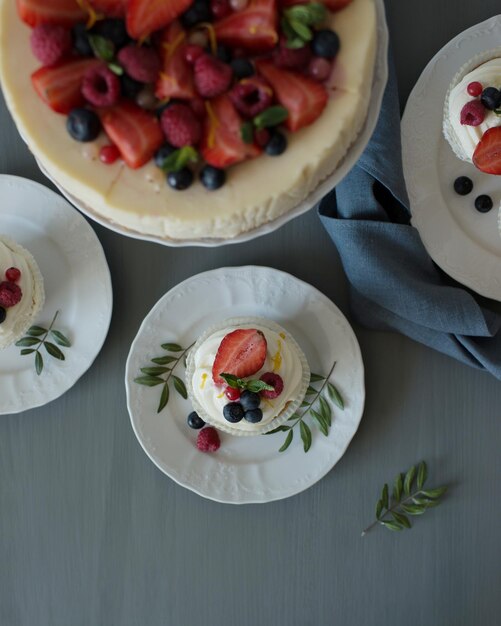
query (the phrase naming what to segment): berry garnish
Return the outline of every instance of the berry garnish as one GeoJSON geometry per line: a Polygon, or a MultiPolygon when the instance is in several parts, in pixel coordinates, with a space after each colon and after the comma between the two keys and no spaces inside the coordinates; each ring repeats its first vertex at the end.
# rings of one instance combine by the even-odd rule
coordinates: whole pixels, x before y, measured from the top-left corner
{"type": "Polygon", "coordinates": [[[1,307],[0,308],[0,324],[4,322],[6,318],[6,312],[5,308],[1,307]]]}
{"type": "Polygon", "coordinates": [[[486,131],[482,137],[476,148],[472,158],[473,162],[477,168],[486,173],[498,175],[501,175],[501,127],[493,127],[486,131]]]}
{"type": "Polygon", "coordinates": [[[259,394],[248,390],[244,390],[241,394],[240,399],[240,403],[245,411],[247,411],[258,408],[260,404],[261,400],[259,394]]]}
{"type": "Polygon", "coordinates": [[[483,90],[483,87],[481,83],[477,81],[475,81],[468,84],[467,89],[468,94],[474,97],[477,97],[481,95],[483,90]]]}
{"type": "Polygon", "coordinates": [[[183,13],[181,17],[181,22],[186,28],[190,28],[201,22],[210,22],[212,18],[211,6],[209,0],[195,0],[188,10],[183,13]]]}
{"type": "Polygon", "coordinates": [[[198,430],[204,427],[205,425],[205,421],[194,411],[192,411],[187,417],[187,423],[190,428],[198,430]]]}
{"type": "Polygon", "coordinates": [[[199,95],[205,98],[213,98],[227,91],[231,83],[232,77],[232,71],[230,66],[216,58],[208,54],[204,54],[197,59],[194,65],[194,75],[195,85],[199,95]]]}
{"type": "Polygon", "coordinates": [[[270,156],[279,156],[286,150],[287,146],[287,139],[284,134],[278,131],[273,131],[269,140],[265,147],[265,152],[270,156]]]}
{"type": "Polygon", "coordinates": [[[205,53],[204,48],[201,46],[192,44],[188,44],[185,49],[185,58],[188,63],[193,64],[201,55],[205,53]]]}
{"type": "Polygon", "coordinates": [[[120,153],[117,147],[113,144],[109,144],[101,147],[99,154],[99,158],[101,162],[105,164],[110,165],[116,162],[120,156],[120,153]]]}
{"type": "Polygon", "coordinates": [[[205,188],[212,191],[218,189],[223,186],[226,180],[226,174],[224,169],[217,168],[209,165],[207,165],[200,171],[200,179],[205,188]]]}
{"type": "Polygon", "coordinates": [[[315,80],[319,82],[323,82],[327,80],[330,75],[332,68],[332,63],[328,59],[320,57],[314,57],[310,62],[307,71],[309,76],[310,76],[315,80]]]}
{"type": "Polygon", "coordinates": [[[94,53],[89,40],[89,32],[86,27],[85,23],[78,23],[73,26],[72,32],[73,36],[73,46],[75,51],[80,55],[84,57],[92,57],[94,53]]]}
{"type": "Polygon", "coordinates": [[[193,0],[153,0],[127,0],[126,11],[126,24],[128,34],[134,39],[144,41],[149,35],[155,31],[159,31],[173,23],[175,19],[188,9],[193,0]]]}
{"type": "Polygon", "coordinates": [[[190,100],[188,104],[195,114],[198,119],[201,120],[206,117],[207,111],[204,99],[200,97],[195,96],[190,100]]]}
{"type": "Polygon", "coordinates": [[[464,105],[461,111],[460,116],[460,122],[462,125],[475,126],[479,125],[484,121],[485,117],[485,108],[479,100],[472,100],[464,105]]]}
{"type": "Polygon", "coordinates": [[[278,374],[271,372],[267,372],[259,378],[266,383],[274,388],[273,390],[263,390],[260,392],[262,397],[270,399],[273,399],[277,397],[282,393],[284,386],[283,379],[278,374]]]}
{"type": "Polygon", "coordinates": [[[273,51],[273,58],[275,65],[282,68],[291,69],[300,71],[306,68],[310,61],[312,56],[312,53],[310,47],[306,45],[300,48],[288,48],[286,39],[281,39],[279,46],[273,51]]]}
{"type": "Polygon", "coordinates": [[[154,160],[157,167],[162,168],[164,164],[166,159],[177,149],[169,144],[165,144],[160,147],[157,151],[154,156],[154,160]]]}
{"type": "Polygon", "coordinates": [[[6,308],[10,308],[14,306],[20,302],[22,298],[22,290],[16,283],[8,281],[4,281],[0,283],[0,307],[6,308]]]}
{"type": "Polygon", "coordinates": [[[230,4],[229,0],[211,0],[210,4],[211,12],[215,19],[221,19],[232,13],[232,8],[230,4]]]}
{"type": "Polygon", "coordinates": [[[139,46],[131,44],[121,49],[117,56],[118,61],[128,75],[132,78],[140,82],[149,83],[156,80],[160,70],[160,59],[154,50],[145,46],[139,46]]]}
{"type": "Polygon", "coordinates": [[[233,402],[234,402],[240,399],[241,393],[240,389],[235,388],[231,387],[228,386],[225,390],[225,394],[228,399],[233,402]]]}
{"type": "Polygon", "coordinates": [[[266,127],[261,129],[256,129],[254,132],[254,138],[256,143],[259,147],[263,148],[267,145],[270,140],[271,136],[270,132],[266,127]]]}
{"type": "Polygon", "coordinates": [[[490,211],[493,207],[493,202],[491,197],[487,195],[479,195],[475,200],[475,206],[476,210],[482,213],[486,213],[490,211]]]}
{"type": "Polygon", "coordinates": [[[20,278],[21,276],[21,271],[17,268],[15,267],[11,267],[6,270],[5,275],[7,281],[16,283],[20,278]]]}
{"type": "Polygon", "coordinates": [[[273,50],[278,41],[277,26],[277,3],[270,0],[251,0],[247,5],[247,0],[238,0],[238,4],[241,8],[236,9],[237,2],[229,0],[235,12],[215,22],[214,26],[217,42],[233,48],[240,48],[257,53],[263,53],[273,50]]]}
{"type": "Polygon", "coordinates": [[[333,59],[337,54],[340,47],[340,41],[338,36],[333,30],[320,30],[315,33],[311,42],[311,49],[315,56],[333,59]]]}
{"type": "Polygon", "coordinates": [[[163,111],[161,118],[161,125],[167,140],[171,145],[177,148],[196,145],[199,141],[201,136],[201,124],[190,107],[184,104],[176,103],[163,111]]]}
{"type": "Polygon", "coordinates": [[[167,182],[170,187],[176,190],[182,191],[190,187],[193,181],[193,172],[189,168],[185,167],[177,171],[172,171],[167,174],[167,182]]]}
{"type": "Polygon", "coordinates": [[[232,59],[232,54],[230,48],[226,46],[219,44],[218,43],[215,56],[221,61],[226,64],[230,64],[232,59]]]}
{"type": "Polygon", "coordinates": [[[244,418],[247,422],[252,423],[258,423],[262,420],[263,416],[263,411],[259,408],[254,408],[256,409],[251,409],[246,411],[244,415],[244,418]]]}
{"type": "Polygon", "coordinates": [[[44,24],[37,25],[31,32],[30,39],[31,48],[34,55],[42,64],[48,66],[53,65],[59,61],[71,51],[72,47],[72,40],[70,31],[62,26],[54,24],[44,24]]]}
{"type": "Polygon", "coordinates": [[[86,11],[74,0],[17,0],[16,2],[18,13],[22,21],[32,27],[42,23],[54,23],[69,27],[80,21],[84,21],[88,16],[86,11]]]}
{"type": "Polygon", "coordinates": [[[142,108],[149,111],[156,111],[159,104],[159,102],[155,95],[155,94],[151,85],[143,85],[143,87],[136,96],[135,99],[136,104],[142,108]]]}
{"type": "Polygon", "coordinates": [[[212,370],[212,375],[213,379],[216,384],[222,384],[226,381],[219,375],[222,373],[229,373],[239,378],[247,377],[259,371],[263,366],[266,358],[267,346],[266,338],[261,330],[252,329],[238,329],[229,333],[224,337],[219,346],[214,362],[212,370]]]}
{"type": "Polygon", "coordinates": [[[273,91],[267,82],[264,79],[254,76],[246,79],[243,79],[235,85],[229,93],[229,95],[236,109],[245,117],[252,118],[260,113],[270,106],[273,100],[273,91]]]}
{"type": "Polygon", "coordinates": [[[236,79],[240,79],[247,78],[254,75],[255,72],[253,64],[246,58],[234,58],[230,64],[236,79]]]}
{"type": "Polygon", "coordinates": [[[214,452],[218,450],[220,446],[220,439],[218,433],[216,429],[212,427],[207,427],[200,430],[197,439],[197,446],[198,450],[205,452],[214,452]]]}
{"type": "Polygon", "coordinates": [[[463,196],[468,195],[473,189],[473,184],[472,180],[468,177],[464,176],[459,176],[454,182],[454,189],[457,194],[463,196]]]}
{"type": "Polygon", "coordinates": [[[224,406],[223,411],[223,415],[226,420],[231,423],[238,423],[243,419],[244,415],[244,410],[241,404],[236,402],[230,402],[224,406]]]}
{"type": "Polygon", "coordinates": [[[123,74],[120,78],[121,87],[121,91],[123,96],[128,98],[135,99],[138,94],[143,88],[143,83],[135,80],[126,74],[123,74]]]}
{"type": "Polygon", "coordinates": [[[91,104],[98,107],[103,106],[111,106],[117,103],[120,96],[121,90],[120,82],[118,76],[111,71],[107,66],[103,65],[99,67],[89,69],[84,75],[82,85],[82,93],[86,100],[91,104]]]}
{"type": "Polygon", "coordinates": [[[186,38],[186,34],[178,21],[174,21],[165,31],[162,35],[161,46],[162,68],[155,84],[155,94],[159,100],[164,100],[178,98],[184,100],[190,100],[196,96],[193,77],[193,68],[186,59],[185,54],[186,46],[184,43],[186,38]]]}
{"type": "Polygon", "coordinates": [[[501,91],[493,87],[488,87],[483,90],[481,97],[481,102],[485,108],[489,110],[493,110],[498,109],[501,105],[501,91]]]}
{"type": "Polygon", "coordinates": [[[101,124],[99,118],[96,113],[88,109],[80,108],[72,110],[69,114],[66,123],[67,130],[71,137],[77,141],[84,142],[93,141],[99,135],[101,128],[101,124]]]}
{"type": "Polygon", "coordinates": [[[92,32],[111,41],[114,45],[117,50],[130,42],[130,38],[128,35],[126,28],[125,23],[122,19],[108,18],[109,19],[98,20],[92,30],[92,32]]]}

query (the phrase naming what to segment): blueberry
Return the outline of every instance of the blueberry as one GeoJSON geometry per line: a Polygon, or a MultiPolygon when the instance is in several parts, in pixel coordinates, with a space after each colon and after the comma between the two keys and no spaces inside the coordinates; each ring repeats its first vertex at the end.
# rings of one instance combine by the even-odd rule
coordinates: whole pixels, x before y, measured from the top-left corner
{"type": "Polygon", "coordinates": [[[244,410],[241,404],[236,402],[232,402],[225,405],[223,411],[224,418],[231,423],[238,423],[243,419],[244,415],[244,410]]]}
{"type": "Polygon", "coordinates": [[[76,23],[72,29],[73,33],[73,44],[74,48],[81,56],[88,57],[93,56],[93,51],[88,38],[88,32],[84,23],[76,23]]]}
{"type": "Polygon", "coordinates": [[[2,307],[0,307],[0,324],[4,322],[6,318],[6,309],[2,307]]]}
{"type": "Polygon", "coordinates": [[[169,186],[174,189],[179,190],[184,190],[191,186],[193,179],[193,174],[191,170],[185,167],[181,169],[182,170],[169,172],[167,175],[167,181],[169,186]]]}
{"type": "Polygon", "coordinates": [[[340,47],[340,41],[338,36],[333,30],[320,30],[315,33],[311,44],[311,48],[315,56],[332,59],[337,55],[340,47]]]}
{"type": "Polygon", "coordinates": [[[261,400],[259,394],[253,392],[248,390],[242,392],[240,398],[240,402],[245,411],[253,410],[259,407],[261,400]]]}
{"type": "Polygon", "coordinates": [[[201,417],[200,419],[199,415],[194,411],[188,415],[187,419],[187,423],[190,428],[198,430],[199,429],[203,428],[204,425],[205,427],[205,422],[201,417]]]}
{"type": "Polygon", "coordinates": [[[101,124],[99,118],[96,113],[88,109],[82,108],[76,108],[69,113],[66,124],[67,130],[73,139],[83,142],[93,141],[99,135],[101,128],[101,124]]]}
{"type": "Polygon", "coordinates": [[[228,64],[231,63],[232,57],[231,50],[227,47],[221,44],[218,44],[217,47],[216,53],[216,57],[221,61],[228,64]]]}
{"type": "Polygon", "coordinates": [[[501,105],[501,92],[497,89],[493,87],[488,87],[483,90],[481,97],[481,101],[485,108],[489,110],[493,110],[498,109],[501,105]]]}
{"type": "Polygon", "coordinates": [[[273,156],[277,156],[282,154],[285,150],[287,146],[287,138],[281,132],[277,131],[273,131],[270,139],[265,147],[265,151],[268,155],[273,156]]]}
{"type": "Polygon", "coordinates": [[[154,160],[157,167],[162,168],[166,158],[176,150],[174,147],[167,143],[158,149],[154,156],[154,160]]]}
{"type": "Polygon", "coordinates": [[[493,202],[491,197],[487,195],[479,195],[475,200],[475,207],[478,211],[482,213],[486,213],[490,211],[493,207],[493,202]]]}
{"type": "Polygon", "coordinates": [[[121,87],[121,91],[123,96],[128,98],[135,99],[138,94],[143,88],[144,84],[131,78],[131,77],[124,73],[120,78],[121,87]]]}
{"type": "Polygon", "coordinates": [[[200,22],[210,22],[212,18],[212,14],[209,0],[196,0],[189,9],[182,14],[181,19],[182,24],[187,28],[191,28],[200,22]]]}
{"type": "Polygon", "coordinates": [[[471,179],[465,176],[462,176],[457,178],[454,182],[454,189],[457,194],[463,196],[468,195],[473,189],[473,183],[471,179]]]}
{"type": "Polygon", "coordinates": [[[236,58],[231,61],[231,66],[234,74],[237,79],[241,79],[246,78],[252,76],[255,72],[253,64],[247,59],[243,58],[236,58]]]}
{"type": "Polygon", "coordinates": [[[225,170],[221,169],[208,165],[207,165],[200,171],[200,179],[203,185],[209,190],[214,190],[218,189],[223,186],[226,180],[226,175],[225,170]]]}
{"type": "Polygon", "coordinates": [[[251,423],[257,423],[261,421],[263,417],[263,413],[261,409],[257,408],[255,409],[247,410],[244,415],[245,420],[251,423]]]}
{"type": "Polygon", "coordinates": [[[97,22],[95,26],[92,29],[92,33],[96,34],[109,40],[114,44],[116,48],[121,48],[132,40],[129,38],[124,21],[119,19],[105,19],[97,22]]]}

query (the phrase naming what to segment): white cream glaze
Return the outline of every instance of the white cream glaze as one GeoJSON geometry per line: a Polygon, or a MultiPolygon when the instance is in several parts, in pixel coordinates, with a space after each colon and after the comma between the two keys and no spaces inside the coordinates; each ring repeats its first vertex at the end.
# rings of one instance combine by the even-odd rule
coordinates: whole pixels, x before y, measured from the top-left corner
{"type": "Polygon", "coordinates": [[[17,283],[22,290],[22,297],[19,303],[12,307],[6,309],[6,320],[0,324],[0,349],[7,347],[19,339],[32,323],[35,317],[43,306],[44,300],[43,280],[35,260],[29,252],[7,237],[0,235],[0,279],[5,280],[5,271],[11,267],[15,267],[21,271],[21,277],[17,283]]]}
{"type": "Polygon", "coordinates": [[[29,47],[30,29],[20,22],[13,0],[0,0],[0,75],[7,103],[21,133],[44,168],[65,190],[103,217],[139,233],[158,235],[173,239],[194,238],[230,238],[279,217],[304,200],[339,164],[363,126],[369,105],[377,41],[375,0],[355,0],[346,8],[330,16],[331,25],[340,35],[341,48],[328,86],[331,98],[321,117],[311,125],[290,136],[288,150],[278,158],[265,155],[231,168],[227,184],[216,192],[208,193],[199,182],[183,193],[169,189],[159,178],[158,172],[152,163],[134,172],[119,162],[107,167],[89,155],[89,148],[85,148],[86,159],[82,154],[82,146],[68,137],[65,127],[65,117],[54,113],[36,96],[30,82],[30,74],[38,67],[29,47]]]}

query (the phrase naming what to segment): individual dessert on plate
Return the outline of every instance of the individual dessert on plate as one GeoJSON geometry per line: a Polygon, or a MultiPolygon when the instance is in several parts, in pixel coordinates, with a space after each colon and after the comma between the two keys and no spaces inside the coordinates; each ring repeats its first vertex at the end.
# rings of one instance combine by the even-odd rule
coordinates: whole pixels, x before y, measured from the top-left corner
{"type": "Polygon", "coordinates": [[[376,0],[325,0],[321,3],[293,0],[115,0],[0,0],[0,76],[6,100],[19,130],[42,167],[58,185],[97,216],[136,233],[176,240],[200,238],[229,239],[277,218],[301,203],[338,165],[362,129],[370,103],[377,42],[376,0]]]}
{"type": "Polygon", "coordinates": [[[33,323],[34,319],[43,307],[45,296],[44,292],[43,279],[38,266],[31,253],[10,238],[0,234],[0,349],[6,348],[18,340],[33,323]]]}
{"type": "Polygon", "coordinates": [[[187,355],[186,386],[194,411],[188,418],[188,424],[195,429],[201,428],[207,423],[221,430],[236,436],[258,435],[271,431],[285,422],[294,414],[304,400],[310,379],[310,370],[304,354],[292,336],[275,322],[264,318],[249,317],[228,319],[204,332],[187,355]]]}

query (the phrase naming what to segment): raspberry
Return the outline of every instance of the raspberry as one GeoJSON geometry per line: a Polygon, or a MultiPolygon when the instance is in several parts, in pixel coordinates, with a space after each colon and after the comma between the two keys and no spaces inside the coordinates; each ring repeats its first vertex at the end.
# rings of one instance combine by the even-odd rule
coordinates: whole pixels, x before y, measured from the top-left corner
{"type": "Polygon", "coordinates": [[[0,307],[7,308],[13,307],[21,301],[22,297],[22,291],[20,287],[16,284],[12,282],[8,281],[4,281],[0,283],[0,307]]]}
{"type": "Polygon", "coordinates": [[[273,99],[273,91],[266,81],[259,77],[254,76],[242,80],[233,87],[229,94],[232,101],[236,109],[243,115],[250,118],[255,116],[270,106],[273,99]]]}
{"type": "Polygon", "coordinates": [[[201,120],[205,118],[207,111],[205,104],[205,101],[201,98],[196,97],[189,100],[189,105],[195,114],[197,118],[201,120]]]}
{"type": "Polygon", "coordinates": [[[34,55],[44,66],[53,65],[63,58],[67,54],[71,51],[72,45],[72,41],[70,31],[59,25],[47,24],[40,24],[33,29],[30,36],[31,48],[34,55]]]}
{"type": "Polygon", "coordinates": [[[232,8],[230,4],[229,0],[211,0],[211,11],[215,19],[220,19],[232,13],[232,8]]]}
{"type": "Polygon", "coordinates": [[[286,45],[286,41],[282,39],[280,42],[279,47],[274,51],[273,56],[274,63],[277,67],[289,69],[302,70],[306,68],[311,60],[312,54],[308,45],[302,48],[294,49],[288,48],[286,45]]]}
{"type": "Polygon", "coordinates": [[[109,69],[104,64],[102,66],[88,70],[85,74],[82,83],[82,94],[89,103],[95,106],[110,106],[116,104],[120,96],[121,89],[118,77],[109,69]]]}
{"type": "Polygon", "coordinates": [[[145,47],[141,47],[131,44],[121,49],[118,54],[118,60],[128,75],[135,80],[147,83],[155,81],[160,71],[161,66],[159,58],[156,53],[152,48],[145,47]]]}
{"type": "Polygon", "coordinates": [[[185,58],[188,63],[194,64],[197,59],[204,53],[203,47],[195,44],[190,44],[186,46],[185,53],[185,58]]]}
{"type": "Polygon", "coordinates": [[[233,388],[231,387],[227,387],[225,391],[225,394],[228,399],[233,402],[237,401],[240,397],[241,393],[240,389],[233,388]]]}
{"type": "Polygon", "coordinates": [[[174,104],[163,111],[161,118],[161,125],[167,140],[171,145],[177,148],[190,145],[194,145],[199,142],[201,134],[201,125],[191,108],[184,104],[174,104]]]}
{"type": "Polygon", "coordinates": [[[461,111],[460,117],[460,121],[462,125],[474,126],[478,126],[484,121],[485,115],[485,109],[481,102],[477,100],[474,100],[469,102],[464,105],[461,111]]]}
{"type": "Polygon", "coordinates": [[[112,145],[106,145],[101,147],[99,154],[99,160],[105,164],[113,164],[120,157],[120,153],[118,149],[115,145],[111,144],[112,145]]]}
{"type": "Polygon", "coordinates": [[[21,275],[21,271],[17,268],[15,267],[11,267],[5,272],[5,276],[8,282],[16,282],[20,279],[21,275]]]}
{"type": "Polygon", "coordinates": [[[214,452],[218,450],[220,446],[220,439],[218,433],[216,429],[212,427],[206,427],[201,430],[198,435],[197,440],[197,446],[198,450],[205,452],[214,452]]]}
{"type": "Polygon", "coordinates": [[[260,378],[260,380],[274,387],[273,391],[264,390],[260,392],[261,396],[269,399],[273,399],[277,397],[282,393],[284,386],[283,379],[276,373],[269,372],[264,374],[260,378]]]}
{"type": "Polygon", "coordinates": [[[483,87],[481,83],[477,81],[475,81],[469,84],[468,83],[467,90],[468,94],[474,97],[477,97],[481,95],[483,91],[483,87]]]}
{"type": "Polygon", "coordinates": [[[230,66],[208,54],[204,54],[196,60],[194,67],[194,76],[196,89],[201,96],[205,98],[213,98],[227,91],[231,83],[232,77],[232,71],[230,66]]]}

